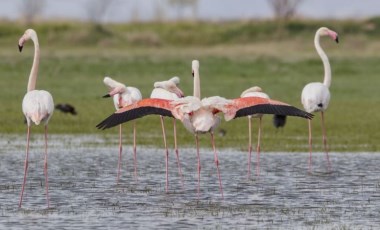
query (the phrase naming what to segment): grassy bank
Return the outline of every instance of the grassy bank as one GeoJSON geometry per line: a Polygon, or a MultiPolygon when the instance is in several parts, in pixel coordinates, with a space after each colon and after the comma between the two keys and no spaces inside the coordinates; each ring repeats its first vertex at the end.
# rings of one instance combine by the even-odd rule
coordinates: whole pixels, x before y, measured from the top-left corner
{"type": "MultiPolygon", "coordinates": [[[[42,54],[37,88],[49,90],[53,94],[55,103],[70,103],[76,107],[79,115],[72,116],[56,111],[49,126],[52,133],[63,133],[116,134],[116,129],[99,131],[94,126],[115,110],[111,101],[100,97],[107,91],[102,82],[103,76],[108,75],[129,85],[138,87],[145,98],[149,96],[154,81],[163,80],[175,75],[181,77],[181,87],[187,96],[192,94],[191,60],[199,58],[201,66],[202,97],[219,95],[229,98],[238,97],[243,90],[254,85],[259,85],[273,98],[285,101],[301,108],[300,96],[303,85],[313,81],[322,81],[323,73],[322,63],[313,48],[313,36],[319,25],[325,25],[337,31],[342,42],[338,46],[326,38],[322,42],[332,65],[333,77],[331,89],[332,99],[326,115],[330,147],[332,151],[380,151],[378,127],[377,123],[380,119],[378,104],[380,95],[378,91],[380,66],[379,43],[376,38],[378,32],[376,19],[357,22],[291,22],[279,28],[275,22],[181,23],[125,25],[111,25],[101,28],[86,24],[74,23],[45,23],[34,26],[39,35],[42,54]]],[[[26,128],[24,124],[21,109],[21,102],[26,90],[27,80],[32,62],[33,48],[31,43],[26,44],[23,53],[19,54],[16,45],[18,39],[24,31],[25,27],[19,24],[11,26],[0,22],[0,44],[3,48],[0,65],[0,72],[2,76],[1,86],[0,133],[24,133],[26,128]]],[[[262,146],[264,151],[307,151],[307,122],[298,118],[289,118],[285,130],[277,131],[271,124],[272,116],[265,116],[262,146]]],[[[243,118],[223,123],[219,126],[227,131],[226,136],[217,138],[219,146],[245,149],[247,144],[247,120],[243,118]]],[[[140,144],[161,145],[161,133],[158,117],[150,116],[137,121],[140,144]]],[[[314,120],[315,151],[321,150],[320,118],[318,114],[314,120]]],[[[180,126],[180,145],[193,145],[193,136],[180,126]]],[[[204,146],[209,146],[209,138],[205,136],[202,140],[204,146]]],[[[125,124],[125,132],[131,133],[131,124],[125,124]]],[[[42,132],[42,127],[35,127],[33,131],[42,132]]],[[[171,123],[168,119],[167,126],[171,131],[171,123]]],[[[173,135],[168,131],[169,141],[173,135]]]]}

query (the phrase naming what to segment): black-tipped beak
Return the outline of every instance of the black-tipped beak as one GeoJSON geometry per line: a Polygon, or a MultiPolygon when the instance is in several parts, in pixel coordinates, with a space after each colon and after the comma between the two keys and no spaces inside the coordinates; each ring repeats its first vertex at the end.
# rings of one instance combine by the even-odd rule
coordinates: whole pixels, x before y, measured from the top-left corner
{"type": "Polygon", "coordinates": [[[338,42],[339,44],[339,40],[338,35],[335,40],[337,44],[338,42]]]}
{"type": "Polygon", "coordinates": [[[194,78],[194,71],[192,71],[192,75],[194,78]]]}
{"type": "Polygon", "coordinates": [[[19,51],[22,52],[23,46],[18,45],[19,51]]]}
{"type": "Polygon", "coordinates": [[[107,95],[102,96],[102,98],[106,98],[111,97],[110,94],[105,94],[107,95]]]}

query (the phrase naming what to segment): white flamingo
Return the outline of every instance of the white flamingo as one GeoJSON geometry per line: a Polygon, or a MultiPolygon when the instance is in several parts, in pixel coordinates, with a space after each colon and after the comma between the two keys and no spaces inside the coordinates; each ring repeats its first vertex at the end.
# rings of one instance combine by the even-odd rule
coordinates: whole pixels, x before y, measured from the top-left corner
{"type": "MultiPolygon", "coordinates": [[[[150,98],[164,99],[171,100],[175,100],[184,96],[183,92],[178,88],[178,85],[180,81],[179,77],[176,76],[166,81],[162,81],[156,82],[154,84],[154,88],[151,94],[150,98]]],[[[165,150],[166,150],[166,192],[168,192],[168,156],[169,154],[166,140],[166,136],[164,124],[164,120],[163,116],[160,116],[165,150]]],[[[176,119],[173,119],[174,133],[174,145],[179,173],[181,180],[182,185],[183,187],[183,182],[181,169],[177,144],[176,125],[176,119]]]]}
{"type": "MultiPolygon", "coordinates": [[[[327,56],[323,50],[320,45],[320,36],[329,36],[338,43],[338,34],[335,32],[325,27],[320,27],[317,31],[315,35],[314,42],[315,47],[318,53],[322,60],[324,68],[324,79],[323,83],[319,82],[315,82],[307,84],[302,90],[301,101],[303,105],[305,110],[310,113],[317,112],[321,112],[322,127],[323,133],[323,142],[327,160],[328,164],[328,168],[330,171],[330,163],[327,146],[327,142],[326,131],[324,121],[324,112],[328,107],[330,99],[330,94],[329,89],[331,82],[331,69],[329,61],[327,56]]],[[[309,172],[311,172],[311,165],[312,143],[311,125],[311,121],[309,119],[308,123],[309,131],[309,172]]]]}
{"type": "Polygon", "coordinates": [[[34,58],[33,63],[30,74],[27,88],[27,92],[23,99],[22,105],[22,109],[26,119],[27,123],[27,137],[26,154],[24,166],[24,176],[22,188],[20,197],[19,206],[21,208],[26,181],[28,165],[29,146],[30,138],[30,128],[32,124],[39,125],[40,123],[44,124],[45,128],[45,155],[44,164],[45,184],[47,204],[48,208],[50,206],[48,188],[48,175],[47,142],[48,142],[47,138],[48,128],[47,130],[48,123],[53,113],[54,109],[54,104],[52,96],[50,93],[44,90],[36,90],[35,88],[38,72],[40,52],[37,34],[33,29],[27,29],[19,40],[18,45],[21,53],[24,43],[30,39],[34,42],[34,58]]]}
{"type": "Polygon", "coordinates": [[[282,102],[258,97],[249,97],[230,100],[217,96],[206,98],[200,100],[199,62],[195,60],[192,64],[194,80],[194,96],[189,96],[175,100],[155,99],[144,99],[132,105],[123,108],[114,113],[97,125],[98,129],[105,129],[110,128],[122,123],[152,114],[156,114],[164,116],[174,117],[180,120],[189,131],[195,134],[197,148],[198,168],[198,195],[199,197],[200,177],[200,166],[199,147],[198,134],[210,132],[214,154],[214,158],[217,168],[220,191],[223,198],[223,192],[219,168],[219,163],[214,141],[214,137],[213,132],[220,122],[220,118],[216,114],[223,111],[226,121],[236,118],[256,114],[276,114],[301,117],[311,119],[312,115],[282,102]]]}
{"type": "MultiPolygon", "coordinates": [[[[248,178],[250,178],[251,172],[251,160],[252,146],[252,142],[251,127],[252,127],[251,123],[251,119],[252,117],[257,118],[259,118],[258,134],[258,138],[256,150],[257,154],[256,159],[256,174],[258,177],[260,170],[260,148],[261,132],[262,118],[263,114],[256,114],[247,116],[248,117],[249,137],[249,143],[248,150],[249,154],[248,159],[248,178]]],[[[255,86],[246,90],[242,93],[240,97],[244,98],[245,97],[259,97],[269,99],[269,96],[265,93],[264,93],[260,87],[256,86],[255,86]]]]}
{"type": "MultiPolygon", "coordinates": [[[[128,86],[128,87],[121,83],[107,76],[103,81],[105,85],[109,88],[110,92],[102,97],[113,97],[114,107],[115,105],[116,110],[134,103],[141,100],[142,98],[141,92],[137,88],[128,86]]],[[[118,165],[117,178],[117,182],[119,182],[121,166],[122,154],[122,126],[120,123],[119,128],[119,154],[118,165]]],[[[133,142],[134,164],[134,171],[135,177],[137,180],[137,167],[136,144],[136,125],[134,121],[133,126],[133,142]]]]}

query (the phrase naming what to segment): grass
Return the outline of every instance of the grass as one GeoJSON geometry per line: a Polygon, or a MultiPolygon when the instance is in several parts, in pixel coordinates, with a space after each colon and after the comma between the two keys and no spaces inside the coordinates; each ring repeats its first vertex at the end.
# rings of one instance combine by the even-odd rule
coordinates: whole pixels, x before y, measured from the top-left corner
{"type": "MultiPolygon", "coordinates": [[[[70,103],[78,109],[78,116],[70,116],[56,111],[49,125],[50,133],[60,133],[113,135],[117,133],[116,128],[100,132],[94,126],[115,110],[111,101],[100,97],[107,91],[101,80],[107,75],[140,89],[144,97],[148,97],[155,81],[167,79],[175,75],[181,77],[181,87],[187,96],[192,94],[191,60],[199,59],[201,64],[200,71],[203,97],[219,95],[229,98],[237,98],[244,89],[259,84],[272,98],[284,101],[301,108],[300,96],[303,85],[313,81],[322,81],[323,69],[321,62],[313,47],[313,36],[318,25],[330,25],[323,21],[301,22],[290,22],[279,29],[276,23],[268,21],[263,22],[187,23],[112,25],[100,29],[87,24],[75,23],[42,23],[35,26],[39,35],[42,54],[37,88],[48,90],[53,94],[55,103],[70,103]]],[[[330,151],[380,151],[378,125],[380,118],[378,105],[380,96],[378,89],[380,67],[379,42],[375,39],[377,35],[377,18],[365,21],[345,22],[333,21],[331,27],[337,30],[342,41],[338,46],[328,39],[322,39],[322,45],[328,54],[332,66],[333,76],[331,89],[332,99],[326,114],[330,151]]],[[[24,133],[26,128],[23,122],[21,103],[26,90],[27,80],[32,62],[33,48],[31,43],[26,43],[23,53],[19,54],[15,44],[25,28],[17,23],[12,27],[0,22],[0,44],[3,48],[0,58],[1,87],[0,132],[5,134],[24,133]]],[[[272,116],[265,116],[262,146],[263,151],[307,151],[307,122],[298,118],[289,118],[285,130],[277,131],[271,124],[272,116]]],[[[248,133],[247,120],[243,118],[220,124],[220,128],[227,130],[227,136],[217,138],[218,146],[246,149],[248,133]]],[[[159,117],[149,116],[137,121],[139,144],[162,145],[159,117]]],[[[315,151],[322,151],[321,141],[320,118],[316,115],[313,124],[315,151]]],[[[194,141],[192,136],[179,124],[179,146],[192,146],[194,141]]],[[[209,137],[202,137],[202,146],[209,146],[209,137]]],[[[125,132],[132,133],[131,124],[124,124],[125,132]]],[[[43,132],[43,127],[33,127],[33,132],[43,132]]],[[[167,119],[167,130],[172,129],[172,122],[167,119]]],[[[171,145],[172,132],[166,131],[171,145]]],[[[254,138],[258,120],[254,120],[254,138]]],[[[130,135],[126,141],[130,143],[130,135]]]]}

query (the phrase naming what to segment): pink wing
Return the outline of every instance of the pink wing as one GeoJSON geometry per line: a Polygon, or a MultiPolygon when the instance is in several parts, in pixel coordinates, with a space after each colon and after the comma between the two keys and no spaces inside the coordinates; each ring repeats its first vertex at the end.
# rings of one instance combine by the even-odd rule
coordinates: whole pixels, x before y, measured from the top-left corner
{"type": "Polygon", "coordinates": [[[174,117],[172,113],[173,106],[170,104],[171,100],[159,99],[144,99],[128,106],[122,108],[118,110],[105,119],[96,126],[99,129],[105,129],[110,128],[123,123],[129,121],[149,115],[153,115],[154,114],[164,116],[174,117]]]}
{"type": "Polygon", "coordinates": [[[231,104],[228,105],[228,112],[224,114],[227,121],[233,119],[240,117],[257,114],[271,114],[287,116],[295,116],[302,117],[308,119],[312,119],[313,115],[283,102],[259,97],[246,97],[242,98],[233,99],[231,104]]]}

